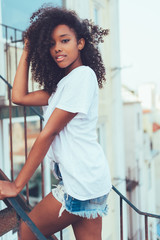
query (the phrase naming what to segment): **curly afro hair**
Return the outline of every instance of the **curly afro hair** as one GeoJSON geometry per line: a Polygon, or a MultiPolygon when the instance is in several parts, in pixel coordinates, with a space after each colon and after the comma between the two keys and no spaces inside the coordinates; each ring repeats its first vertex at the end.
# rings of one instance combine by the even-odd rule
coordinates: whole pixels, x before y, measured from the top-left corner
{"type": "Polygon", "coordinates": [[[94,70],[97,77],[99,87],[102,88],[105,80],[105,68],[98,48],[98,44],[103,41],[103,36],[108,35],[108,29],[104,29],[100,28],[87,19],[81,20],[74,11],[63,9],[65,8],[56,8],[49,5],[44,5],[39,9],[33,13],[30,19],[30,25],[27,30],[23,33],[23,37],[28,40],[27,43],[28,56],[27,60],[31,65],[31,69],[32,75],[34,80],[44,87],[44,91],[45,90],[50,93],[50,94],[56,90],[57,85],[60,80],[64,77],[65,73],[64,69],[58,67],[58,66],[54,61],[50,54],[50,46],[51,34],[54,28],[60,24],[64,24],[68,26],[73,29],[76,35],[77,41],[82,38],[86,39],[85,40],[85,47],[81,51],[81,57],[83,65],[89,66],[94,70]]]}

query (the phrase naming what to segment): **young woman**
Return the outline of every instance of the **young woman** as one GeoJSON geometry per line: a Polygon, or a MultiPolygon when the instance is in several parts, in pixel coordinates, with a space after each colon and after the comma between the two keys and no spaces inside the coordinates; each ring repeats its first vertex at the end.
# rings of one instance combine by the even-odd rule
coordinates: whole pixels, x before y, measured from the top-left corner
{"type": "MultiPolygon", "coordinates": [[[[39,105],[44,106],[44,116],[45,120],[44,127],[35,142],[29,154],[28,160],[13,183],[0,181],[0,199],[16,196],[22,190],[46,155],[50,159],[54,173],[61,179],[60,184],[34,208],[29,215],[34,222],[43,234],[47,237],[71,224],[77,240],[101,240],[102,216],[107,214],[107,197],[111,187],[111,181],[107,161],[101,148],[97,141],[96,130],[96,126],[98,114],[98,86],[101,88],[105,79],[105,70],[98,47],[98,43],[103,41],[102,37],[108,34],[108,30],[104,30],[86,20],[79,19],[75,12],[64,9],[49,7],[42,7],[31,16],[31,24],[24,34],[25,45],[15,77],[12,95],[13,102],[20,105],[39,105]],[[32,72],[34,79],[45,89],[33,92],[28,92],[28,72],[30,63],[32,72]]],[[[24,240],[31,240],[36,239],[34,235],[23,222],[20,228],[19,239],[24,240]]]]}

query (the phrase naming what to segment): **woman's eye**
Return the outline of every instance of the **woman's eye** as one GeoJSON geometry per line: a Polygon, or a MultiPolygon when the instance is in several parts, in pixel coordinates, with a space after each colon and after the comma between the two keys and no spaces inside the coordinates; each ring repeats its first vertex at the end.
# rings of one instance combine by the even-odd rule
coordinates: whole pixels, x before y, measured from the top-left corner
{"type": "Polygon", "coordinates": [[[63,38],[62,43],[66,43],[70,41],[70,39],[64,39],[63,38]]]}
{"type": "Polygon", "coordinates": [[[56,44],[53,42],[52,42],[50,43],[50,47],[52,47],[56,44]]]}

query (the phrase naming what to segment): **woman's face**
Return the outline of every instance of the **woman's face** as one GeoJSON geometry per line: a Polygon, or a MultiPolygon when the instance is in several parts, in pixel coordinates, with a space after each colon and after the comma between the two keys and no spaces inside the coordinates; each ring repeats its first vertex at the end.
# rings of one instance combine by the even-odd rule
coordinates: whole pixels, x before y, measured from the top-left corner
{"type": "Polygon", "coordinates": [[[66,25],[58,25],[53,31],[51,35],[51,42],[50,53],[52,57],[57,64],[60,68],[65,68],[65,74],[67,74],[73,70],[75,68],[82,65],[82,63],[80,55],[80,50],[83,49],[85,42],[83,38],[78,41],[77,40],[74,30],[69,27],[66,25]]]}

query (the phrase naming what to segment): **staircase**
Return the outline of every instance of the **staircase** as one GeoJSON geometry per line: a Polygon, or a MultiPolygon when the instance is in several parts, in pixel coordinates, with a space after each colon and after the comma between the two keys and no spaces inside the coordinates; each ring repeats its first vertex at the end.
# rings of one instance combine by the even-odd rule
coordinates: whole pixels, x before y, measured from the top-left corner
{"type": "MultiPolygon", "coordinates": [[[[7,208],[4,208],[6,209],[0,211],[0,236],[2,236],[11,230],[13,230],[17,231],[21,219],[25,222],[37,238],[37,239],[42,240],[47,240],[35,225],[28,216],[27,213],[29,213],[31,209],[31,207],[27,204],[25,199],[24,198],[20,193],[17,197],[13,198],[8,198],[4,200],[5,205],[6,203],[7,208]]],[[[9,180],[3,172],[4,171],[0,170],[0,180],[9,180]]],[[[53,236],[49,238],[51,239],[56,240],[58,239],[54,236],[53,236]]]]}

